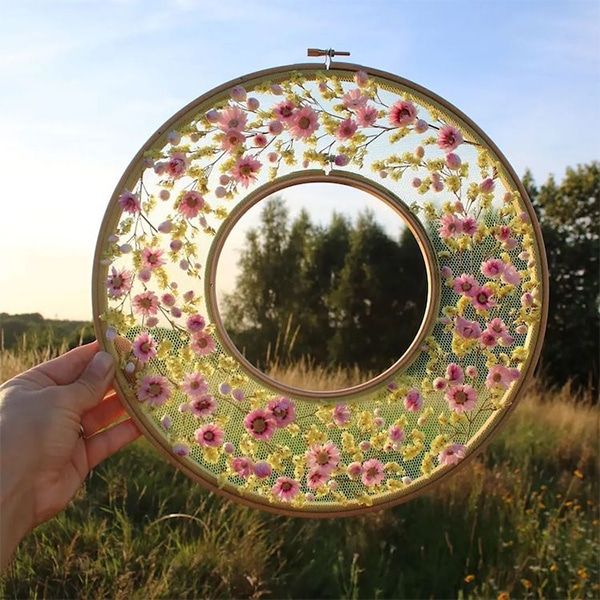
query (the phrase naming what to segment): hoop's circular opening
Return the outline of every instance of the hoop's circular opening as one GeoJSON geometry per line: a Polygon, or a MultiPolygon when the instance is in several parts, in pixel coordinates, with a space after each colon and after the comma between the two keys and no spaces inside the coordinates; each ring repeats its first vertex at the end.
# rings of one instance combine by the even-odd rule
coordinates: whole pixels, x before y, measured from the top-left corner
{"type": "Polygon", "coordinates": [[[335,175],[297,175],[258,190],[237,206],[218,232],[208,266],[208,306],[222,342],[247,370],[273,388],[285,394],[314,398],[354,394],[373,387],[410,361],[428,329],[437,295],[433,254],[421,225],[395,195],[362,178],[335,175]]]}

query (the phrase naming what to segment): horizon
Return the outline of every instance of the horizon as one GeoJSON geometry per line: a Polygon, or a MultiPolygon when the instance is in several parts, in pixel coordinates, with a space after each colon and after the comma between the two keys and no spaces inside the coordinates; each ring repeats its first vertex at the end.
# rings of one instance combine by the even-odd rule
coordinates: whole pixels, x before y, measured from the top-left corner
{"type": "Polygon", "coordinates": [[[600,119],[600,3],[585,0],[484,3],[467,0],[450,3],[430,1],[419,4],[419,11],[405,10],[413,4],[381,0],[370,3],[333,1],[329,6],[311,0],[298,7],[281,0],[259,0],[251,4],[228,0],[209,6],[205,0],[142,1],[138,0],[57,0],[50,11],[44,2],[26,1],[4,7],[0,34],[0,73],[3,83],[0,118],[7,141],[3,155],[5,174],[2,214],[5,227],[0,242],[0,312],[15,314],[39,313],[50,319],[91,320],[91,277],[93,254],[101,219],[113,189],[132,157],[153,131],[190,100],[226,80],[270,66],[310,61],[305,56],[307,46],[333,47],[353,52],[348,60],[395,73],[423,85],[448,100],[475,121],[501,149],[520,177],[529,168],[540,185],[552,174],[560,182],[567,167],[588,163],[600,156],[600,148],[593,123],[600,119]],[[268,35],[252,35],[256,27],[268,35]]]}

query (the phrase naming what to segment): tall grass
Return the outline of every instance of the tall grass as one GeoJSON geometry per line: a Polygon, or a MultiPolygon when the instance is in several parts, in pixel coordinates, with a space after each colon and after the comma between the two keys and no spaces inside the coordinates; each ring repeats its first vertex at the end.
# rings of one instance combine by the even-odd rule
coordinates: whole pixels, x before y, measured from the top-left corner
{"type": "MultiPolygon", "coordinates": [[[[102,598],[276,597],[284,598],[599,598],[598,486],[597,481],[599,412],[590,397],[575,397],[568,387],[549,391],[539,383],[533,386],[514,412],[504,430],[476,460],[427,495],[390,510],[348,520],[314,521],[277,517],[236,505],[207,493],[174,470],[142,440],[96,468],[70,508],[23,540],[16,559],[0,584],[1,597],[102,598]]],[[[0,354],[0,377],[5,378],[42,358],[38,355],[0,354]]]]}

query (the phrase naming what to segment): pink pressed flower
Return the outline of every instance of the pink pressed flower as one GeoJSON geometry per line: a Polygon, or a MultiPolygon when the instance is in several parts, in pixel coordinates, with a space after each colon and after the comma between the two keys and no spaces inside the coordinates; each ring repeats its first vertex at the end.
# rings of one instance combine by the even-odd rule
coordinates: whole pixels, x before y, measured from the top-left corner
{"type": "Polygon", "coordinates": [[[274,116],[281,121],[285,123],[289,122],[293,118],[296,107],[294,103],[288,100],[285,100],[274,106],[273,111],[274,116]]]}
{"type": "Polygon", "coordinates": [[[451,152],[457,148],[464,140],[460,131],[451,125],[447,125],[439,129],[437,143],[439,148],[446,152],[451,152]]]}
{"type": "Polygon", "coordinates": [[[521,297],[520,301],[522,306],[524,307],[528,307],[532,306],[534,302],[534,298],[532,294],[529,292],[525,292],[521,297]]]}
{"type": "Polygon", "coordinates": [[[423,133],[427,131],[429,129],[429,125],[425,120],[421,119],[417,119],[417,120],[414,127],[415,132],[419,133],[423,133]]]}
{"type": "Polygon", "coordinates": [[[361,107],[364,107],[368,100],[368,98],[358,89],[353,89],[348,92],[343,96],[342,101],[345,108],[353,111],[361,107]]]}
{"type": "Polygon", "coordinates": [[[309,137],[319,128],[318,117],[316,112],[311,107],[303,107],[295,112],[291,120],[288,122],[288,126],[291,136],[296,139],[305,139],[309,137]]]}
{"type": "Polygon", "coordinates": [[[452,153],[448,153],[446,156],[446,164],[449,169],[454,170],[458,170],[461,166],[461,161],[460,157],[456,154],[452,153]]]}
{"type": "Polygon", "coordinates": [[[153,337],[146,332],[141,332],[135,339],[132,346],[132,351],[134,355],[141,363],[146,363],[157,355],[157,346],[153,337]]]}
{"type": "Polygon", "coordinates": [[[472,298],[473,305],[475,309],[480,310],[485,310],[485,312],[497,304],[493,299],[493,291],[487,286],[482,286],[478,291],[472,298]]]}
{"type": "Polygon", "coordinates": [[[335,156],[334,163],[337,166],[345,166],[349,163],[349,159],[347,155],[343,154],[339,154],[335,156]]]}
{"type": "Polygon", "coordinates": [[[244,135],[239,131],[235,129],[229,129],[222,134],[221,141],[221,148],[226,151],[231,152],[236,150],[242,145],[243,145],[246,139],[244,135]]]}
{"type": "Polygon", "coordinates": [[[223,451],[227,454],[232,454],[235,450],[235,446],[230,442],[225,442],[223,445],[223,451]]]}
{"type": "Polygon", "coordinates": [[[206,447],[218,447],[222,445],[224,438],[224,433],[222,429],[211,423],[207,423],[194,432],[194,438],[199,445],[206,447]]]}
{"type": "Polygon", "coordinates": [[[413,177],[412,183],[413,187],[418,188],[422,185],[422,181],[420,178],[416,177],[414,179],[413,177]]]}
{"type": "Polygon", "coordinates": [[[483,262],[480,269],[482,274],[489,278],[494,279],[499,278],[504,271],[505,267],[505,263],[499,259],[490,259],[483,262]]]}
{"type": "Polygon", "coordinates": [[[255,97],[251,97],[247,99],[247,105],[248,109],[252,111],[256,111],[258,109],[260,105],[260,101],[256,98],[255,97]]]}
{"type": "Polygon", "coordinates": [[[161,301],[165,306],[170,307],[174,306],[176,300],[174,295],[170,293],[164,293],[161,297],[161,301]]]}
{"type": "Polygon", "coordinates": [[[167,430],[171,428],[172,424],[172,420],[170,416],[166,414],[161,418],[160,423],[164,430],[167,430]]]}
{"type": "Polygon", "coordinates": [[[465,369],[465,373],[468,377],[472,379],[476,379],[478,376],[478,371],[476,367],[471,365],[465,369]]]}
{"type": "Polygon", "coordinates": [[[187,395],[192,398],[205,395],[208,390],[208,384],[202,375],[198,373],[187,373],[182,384],[182,388],[187,395]]]}
{"type": "Polygon", "coordinates": [[[374,124],[378,117],[378,110],[374,107],[365,105],[360,107],[356,110],[356,117],[358,124],[362,127],[368,127],[374,124]]]}
{"type": "Polygon", "coordinates": [[[214,352],[216,348],[215,343],[212,337],[208,333],[201,331],[194,334],[191,339],[190,346],[195,353],[200,356],[205,356],[214,352]]]}
{"type": "Polygon", "coordinates": [[[413,388],[407,394],[404,400],[404,405],[406,410],[410,412],[417,412],[421,410],[423,404],[423,400],[421,395],[418,390],[413,388]]]}
{"type": "Polygon", "coordinates": [[[408,101],[398,101],[390,108],[389,120],[392,126],[399,127],[404,127],[414,122],[417,114],[417,110],[413,103],[408,101]]]}
{"type": "Polygon", "coordinates": [[[448,384],[448,383],[445,378],[438,377],[434,379],[432,383],[433,387],[436,391],[442,391],[447,388],[448,384]]]}
{"type": "Polygon", "coordinates": [[[107,292],[111,298],[120,298],[130,291],[133,281],[133,272],[123,269],[117,271],[113,266],[106,280],[107,292]]]}
{"type": "Polygon", "coordinates": [[[268,125],[269,134],[276,135],[280,134],[283,130],[283,125],[280,121],[276,120],[272,120],[268,125]]]}
{"type": "Polygon", "coordinates": [[[171,241],[169,245],[170,249],[174,252],[178,252],[183,246],[183,242],[180,240],[176,239],[171,241]]]}
{"type": "Polygon", "coordinates": [[[225,109],[220,113],[217,123],[219,128],[223,131],[235,130],[240,131],[244,129],[247,119],[246,113],[238,107],[233,106],[225,109]]]}
{"type": "Polygon", "coordinates": [[[141,261],[144,268],[152,270],[161,266],[167,263],[163,256],[163,251],[158,248],[152,248],[146,247],[142,252],[141,261]]]}
{"type": "Polygon", "coordinates": [[[499,241],[504,242],[510,238],[511,230],[509,226],[500,226],[497,230],[495,234],[496,239],[499,241]]]}
{"type": "Polygon", "coordinates": [[[311,489],[316,489],[320,487],[326,483],[328,478],[328,473],[327,473],[320,469],[316,468],[317,469],[312,469],[307,473],[306,478],[307,486],[311,489]]]}
{"type": "Polygon", "coordinates": [[[521,282],[521,277],[519,273],[515,267],[511,264],[507,264],[505,267],[501,277],[503,282],[507,284],[513,285],[517,285],[521,282]]]}
{"type": "Polygon", "coordinates": [[[380,484],[384,479],[385,477],[383,464],[377,459],[371,459],[366,461],[362,465],[362,471],[361,480],[364,485],[369,487],[380,484]]]}
{"type": "Polygon", "coordinates": [[[352,137],[355,133],[357,129],[357,124],[354,120],[349,118],[341,122],[338,127],[335,134],[338,139],[343,141],[352,137]]]}
{"type": "Polygon", "coordinates": [[[237,457],[232,460],[231,466],[234,472],[240,477],[245,479],[249,477],[253,472],[253,463],[251,459],[247,457],[237,457]]]}
{"type": "Polygon", "coordinates": [[[346,470],[347,474],[350,479],[355,480],[359,478],[362,472],[362,466],[360,462],[352,462],[347,466],[346,470]]]}
{"type": "Polygon", "coordinates": [[[300,487],[298,482],[288,477],[279,477],[276,481],[271,490],[273,495],[274,495],[284,502],[288,502],[294,499],[299,492],[300,487]]]}
{"type": "Polygon", "coordinates": [[[479,339],[480,343],[485,347],[490,349],[496,346],[497,342],[497,337],[493,333],[488,330],[484,330],[479,339]]]}
{"type": "Polygon", "coordinates": [[[169,159],[166,166],[166,170],[170,176],[174,178],[178,178],[185,174],[187,167],[187,157],[182,153],[174,153],[169,159]]]}
{"type": "Polygon", "coordinates": [[[495,184],[494,185],[494,180],[491,178],[487,178],[479,186],[482,193],[489,193],[493,191],[495,184]]]}
{"type": "Polygon", "coordinates": [[[355,83],[360,87],[365,87],[368,83],[369,79],[368,78],[368,74],[364,71],[360,70],[355,73],[354,78],[355,83]]]}
{"type": "Polygon", "coordinates": [[[520,374],[517,368],[508,368],[502,365],[495,365],[489,369],[485,384],[489,388],[498,388],[507,389],[511,383],[517,379],[520,374]]]}
{"type": "Polygon", "coordinates": [[[277,427],[280,428],[284,427],[293,422],[295,419],[296,412],[294,403],[288,397],[281,396],[269,402],[267,406],[268,409],[272,414],[276,422],[277,427]]]}
{"type": "Polygon", "coordinates": [[[247,93],[244,87],[240,85],[236,85],[231,89],[230,94],[232,99],[238,102],[242,102],[247,98],[247,93]]]}
{"type": "Polygon", "coordinates": [[[184,216],[189,219],[196,217],[205,204],[204,199],[200,193],[193,191],[188,191],[183,194],[178,205],[178,211],[184,216]]]}
{"type": "Polygon", "coordinates": [[[479,289],[479,283],[472,275],[468,275],[464,273],[461,276],[456,278],[453,283],[453,288],[456,293],[470,297],[471,297],[477,293],[479,289]]]}
{"type": "Polygon", "coordinates": [[[158,231],[162,233],[169,233],[172,231],[173,225],[171,221],[167,220],[158,225],[158,231]]]}
{"type": "Polygon", "coordinates": [[[272,468],[270,464],[265,461],[258,461],[254,466],[254,473],[259,479],[263,479],[269,477],[272,473],[272,468]]]}
{"type": "Polygon", "coordinates": [[[205,116],[209,123],[216,123],[218,120],[220,116],[220,112],[214,109],[210,109],[205,115],[205,116]]]}
{"type": "Polygon", "coordinates": [[[452,465],[456,464],[465,457],[466,447],[461,444],[451,444],[438,454],[438,461],[440,465],[452,465]]]}
{"type": "Polygon", "coordinates": [[[346,425],[350,422],[351,418],[351,412],[348,406],[344,404],[337,404],[333,410],[332,418],[334,422],[337,426],[342,427],[346,425]]]}
{"type": "Polygon", "coordinates": [[[135,296],[132,302],[134,312],[147,317],[148,316],[157,314],[159,303],[158,298],[154,292],[150,291],[146,291],[135,296]]]}
{"type": "Polygon", "coordinates": [[[447,279],[448,279],[452,278],[453,274],[452,269],[448,266],[443,266],[440,270],[440,274],[442,278],[447,279]]]}
{"type": "Polygon", "coordinates": [[[269,440],[273,435],[277,427],[276,421],[270,411],[258,408],[252,411],[244,418],[244,425],[246,429],[255,439],[262,440],[269,440]]]}
{"type": "Polygon", "coordinates": [[[500,318],[493,318],[488,324],[487,329],[493,334],[497,337],[501,336],[507,333],[508,329],[504,321],[500,318]]]}
{"type": "Polygon", "coordinates": [[[307,463],[310,468],[321,470],[325,475],[329,475],[337,466],[340,460],[340,451],[330,440],[324,444],[318,444],[310,447],[306,454],[307,463]]]}
{"type": "Polygon", "coordinates": [[[241,183],[244,187],[248,187],[257,177],[257,174],[261,167],[261,162],[251,156],[243,156],[237,160],[231,172],[232,175],[237,182],[241,183]]]}
{"type": "Polygon", "coordinates": [[[446,379],[451,385],[455,384],[459,384],[463,383],[464,379],[464,374],[462,368],[458,364],[454,363],[449,363],[446,369],[446,379]]]}
{"type": "Polygon", "coordinates": [[[140,200],[138,195],[126,190],[118,197],[118,202],[122,210],[123,211],[132,214],[134,214],[140,211],[140,200]]]}
{"type": "Polygon", "coordinates": [[[208,416],[212,414],[216,411],[217,407],[217,403],[213,396],[209,395],[205,395],[199,397],[193,398],[189,403],[190,411],[197,417],[204,417],[208,416]]]}
{"type": "Polygon", "coordinates": [[[388,431],[388,436],[392,442],[399,443],[403,442],[405,438],[405,434],[404,430],[400,427],[396,426],[391,426],[388,431]]]}
{"type": "Polygon", "coordinates": [[[196,314],[191,316],[187,319],[186,326],[188,330],[193,333],[199,332],[203,330],[206,324],[205,320],[203,316],[199,314],[196,314]]]}
{"type": "Polygon", "coordinates": [[[462,337],[466,339],[477,339],[481,334],[481,328],[478,322],[474,321],[470,321],[460,316],[458,316],[456,320],[456,330],[458,334],[462,337]]]}
{"type": "Polygon", "coordinates": [[[182,311],[179,307],[173,306],[170,311],[171,315],[174,317],[178,319],[179,318],[182,316],[182,311]]]}
{"type": "Polygon", "coordinates": [[[254,137],[254,145],[257,147],[263,147],[267,145],[268,141],[268,140],[265,134],[261,133],[257,133],[254,137]]]}
{"type": "Polygon", "coordinates": [[[151,280],[152,274],[152,269],[148,268],[144,268],[139,271],[138,276],[138,277],[142,282],[146,283],[151,280]]]}
{"type": "Polygon", "coordinates": [[[163,376],[154,374],[143,377],[138,384],[137,389],[137,397],[140,402],[146,402],[151,406],[160,406],[164,404],[170,396],[171,388],[169,381],[163,376]]]}
{"type": "Polygon", "coordinates": [[[467,217],[462,220],[462,232],[467,235],[472,236],[476,233],[478,228],[477,223],[474,217],[467,217]]]}
{"type": "Polygon", "coordinates": [[[172,452],[176,455],[182,457],[189,455],[190,450],[188,445],[181,443],[175,443],[172,447],[172,452]]]}
{"type": "Polygon", "coordinates": [[[439,233],[442,239],[448,239],[455,236],[460,234],[462,231],[462,222],[459,218],[454,215],[446,213],[442,216],[440,220],[440,224],[439,233]]]}
{"type": "Polygon", "coordinates": [[[462,413],[471,410],[476,406],[477,394],[474,388],[469,385],[457,385],[449,388],[445,396],[450,409],[458,413],[462,413]]]}

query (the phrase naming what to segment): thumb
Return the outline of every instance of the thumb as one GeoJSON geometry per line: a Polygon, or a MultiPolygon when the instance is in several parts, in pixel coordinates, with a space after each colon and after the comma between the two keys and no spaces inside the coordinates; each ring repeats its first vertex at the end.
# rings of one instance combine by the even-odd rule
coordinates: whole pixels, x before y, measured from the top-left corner
{"type": "Polygon", "coordinates": [[[103,351],[99,351],[94,356],[78,379],[69,385],[65,386],[74,397],[77,405],[81,413],[85,412],[97,404],[101,401],[112,382],[114,374],[114,361],[112,356],[108,353],[103,351]]]}

